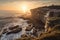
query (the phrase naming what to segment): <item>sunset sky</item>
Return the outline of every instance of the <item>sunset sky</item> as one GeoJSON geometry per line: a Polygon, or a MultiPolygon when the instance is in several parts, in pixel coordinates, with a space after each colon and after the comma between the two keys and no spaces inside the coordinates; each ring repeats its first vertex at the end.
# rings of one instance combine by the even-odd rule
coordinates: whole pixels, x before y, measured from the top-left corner
{"type": "MultiPolygon", "coordinates": [[[[52,4],[55,4],[55,5],[60,5],[60,0],[0,0],[0,13],[1,13],[1,10],[15,10],[16,11],[17,10],[17,11],[22,11],[23,10],[24,12],[28,10],[33,9],[33,8],[41,7],[41,6],[52,5],[52,4]]],[[[1,15],[1,14],[0,14],[1,15]]]]}
{"type": "Polygon", "coordinates": [[[56,4],[54,5],[58,4],[59,5],[60,4],[60,0],[0,0],[0,10],[21,10],[21,6],[27,5],[25,6],[29,7],[27,8],[30,9],[43,6],[47,5],[56,4]]]}

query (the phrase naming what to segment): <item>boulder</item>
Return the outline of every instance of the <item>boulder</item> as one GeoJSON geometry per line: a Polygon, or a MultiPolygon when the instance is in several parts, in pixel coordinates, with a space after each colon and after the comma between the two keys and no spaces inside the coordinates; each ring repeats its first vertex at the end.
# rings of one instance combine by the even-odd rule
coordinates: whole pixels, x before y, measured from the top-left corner
{"type": "Polygon", "coordinates": [[[4,34],[7,33],[7,35],[13,33],[17,33],[21,31],[22,29],[23,28],[19,27],[19,25],[16,25],[16,26],[5,28],[3,28],[1,32],[0,33],[0,34],[4,34]]]}
{"type": "Polygon", "coordinates": [[[7,35],[13,33],[17,33],[21,31],[23,29],[21,28],[17,28],[15,29],[8,32],[7,31],[7,35]]]}

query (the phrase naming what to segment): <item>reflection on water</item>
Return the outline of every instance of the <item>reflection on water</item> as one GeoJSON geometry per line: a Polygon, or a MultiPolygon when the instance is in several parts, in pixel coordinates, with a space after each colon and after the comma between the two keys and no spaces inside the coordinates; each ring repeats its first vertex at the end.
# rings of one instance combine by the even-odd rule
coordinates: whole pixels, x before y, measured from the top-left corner
{"type": "Polygon", "coordinates": [[[12,34],[12,33],[8,35],[5,35],[8,33],[2,34],[2,35],[0,39],[1,40],[14,40],[21,37],[22,34],[26,34],[26,30],[25,32],[26,27],[28,27],[30,25],[26,22],[29,20],[25,20],[20,18],[14,18],[10,19],[6,19],[0,20],[4,23],[1,24],[5,23],[4,27],[0,28],[3,29],[1,31],[4,29],[8,29],[6,30],[11,31],[7,28],[14,26],[19,25],[19,27],[23,28],[21,29],[23,30],[17,33],[12,34]]]}

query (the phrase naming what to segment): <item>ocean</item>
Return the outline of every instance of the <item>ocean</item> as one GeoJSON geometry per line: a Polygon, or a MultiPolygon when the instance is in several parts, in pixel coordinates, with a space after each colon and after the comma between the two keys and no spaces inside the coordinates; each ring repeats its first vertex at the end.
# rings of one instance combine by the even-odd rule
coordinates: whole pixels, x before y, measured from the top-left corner
{"type": "MultiPolygon", "coordinates": [[[[24,20],[23,18],[13,17],[7,17],[5,18],[0,18],[0,33],[1,35],[0,40],[14,40],[22,37],[20,36],[27,33],[26,32],[25,30],[27,26],[28,28],[29,24],[26,22],[30,20],[24,20]],[[22,29],[23,30],[17,33],[12,33],[7,35],[7,33],[2,34],[2,32],[5,28],[9,33],[9,30],[10,32],[9,27],[13,27],[17,25],[19,25],[20,29],[21,27],[22,29]]],[[[30,34],[30,31],[29,32],[30,34]]]]}

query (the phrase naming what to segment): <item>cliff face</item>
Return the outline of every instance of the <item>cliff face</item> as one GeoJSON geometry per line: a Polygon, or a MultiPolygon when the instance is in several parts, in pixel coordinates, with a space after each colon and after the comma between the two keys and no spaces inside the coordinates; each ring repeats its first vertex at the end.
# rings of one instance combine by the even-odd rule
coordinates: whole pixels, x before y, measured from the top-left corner
{"type": "MultiPolygon", "coordinates": [[[[47,19],[52,17],[60,17],[60,6],[59,5],[45,6],[44,7],[39,7],[39,8],[31,9],[32,19],[34,19],[36,24],[37,23],[36,25],[38,24],[41,25],[40,27],[42,26],[44,27],[43,24],[47,24],[46,21],[49,21],[47,19]],[[39,24],[39,22],[43,22],[39,24]],[[37,22],[38,22],[38,23],[37,22]],[[42,24],[43,23],[43,24],[42,24]],[[42,25],[41,24],[42,24],[42,25]]],[[[34,21],[33,21],[34,22],[34,21]]]]}
{"type": "Polygon", "coordinates": [[[31,9],[31,11],[33,19],[40,20],[44,23],[45,23],[45,18],[44,20],[46,13],[47,15],[49,11],[50,15],[49,13],[50,17],[53,13],[54,16],[60,15],[60,6],[54,5],[56,6],[53,5],[51,6],[46,6],[33,9],[31,9]]]}

